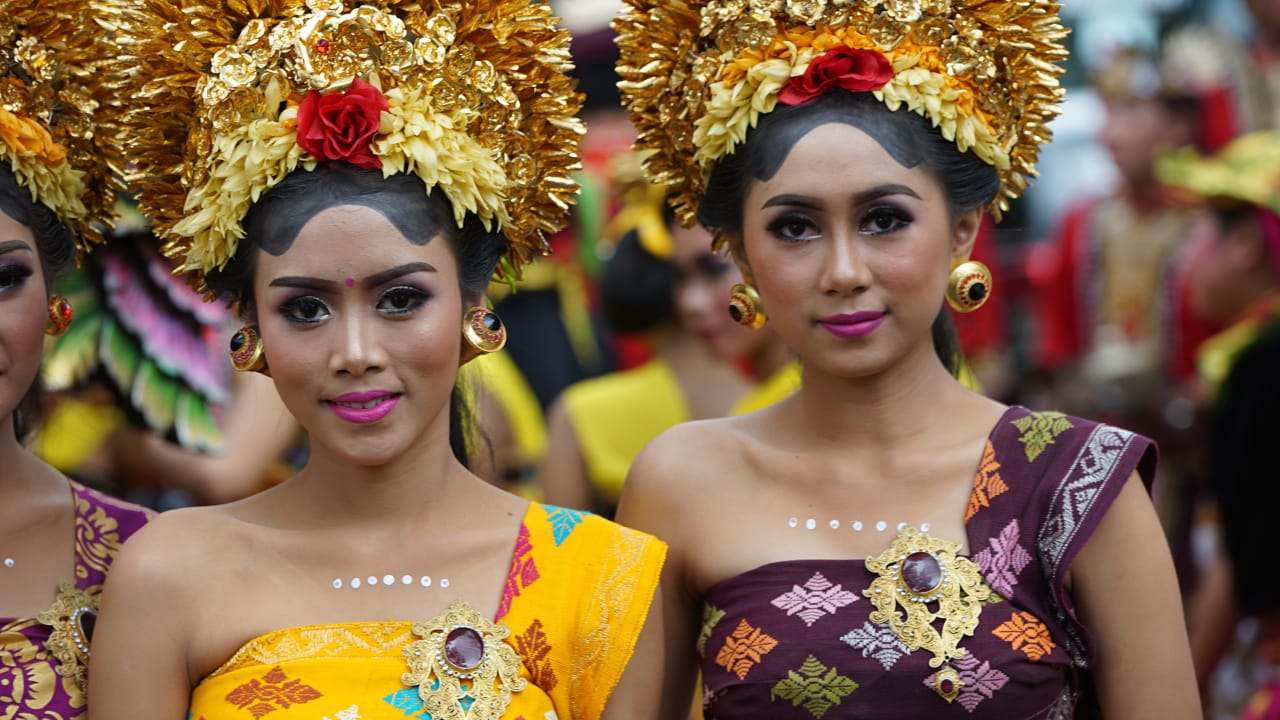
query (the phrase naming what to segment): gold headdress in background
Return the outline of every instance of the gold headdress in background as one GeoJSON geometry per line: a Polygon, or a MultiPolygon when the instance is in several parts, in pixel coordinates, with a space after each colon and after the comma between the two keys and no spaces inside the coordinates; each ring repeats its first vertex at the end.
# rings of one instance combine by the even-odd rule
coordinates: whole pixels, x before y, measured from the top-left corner
{"type": "Polygon", "coordinates": [[[544,2],[525,0],[366,0],[141,0],[139,9],[122,9],[109,21],[137,106],[123,121],[113,159],[137,186],[143,212],[200,290],[205,272],[226,265],[243,235],[242,222],[252,203],[297,167],[312,168],[321,160],[342,160],[389,175],[412,172],[450,201],[459,224],[469,211],[511,240],[507,260],[513,270],[546,248],[545,234],[561,229],[578,186],[570,175],[579,167],[577,145],[583,128],[575,116],[581,100],[570,77],[569,40],[544,2]]]}
{"type": "Polygon", "coordinates": [[[628,7],[615,22],[620,50],[619,86],[638,133],[637,147],[655,151],[648,164],[653,177],[670,189],[682,221],[692,223],[708,177],[718,161],[735,150],[762,113],[771,112],[786,88],[816,90],[833,75],[830,66],[815,74],[816,65],[832,65],[861,79],[847,88],[871,91],[892,110],[905,107],[927,118],[963,151],[971,151],[998,170],[1002,188],[991,208],[997,215],[1024,190],[1034,173],[1040,145],[1051,137],[1046,124],[1059,113],[1061,68],[1055,64],[1067,55],[1060,41],[1066,36],[1054,0],[650,0],[627,0],[628,7]]]}
{"type": "Polygon", "coordinates": [[[33,200],[50,208],[73,231],[79,251],[102,239],[99,223],[110,223],[115,197],[115,183],[94,140],[98,113],[105,112],[117,93],[99,74],[102,52],[96,44],[97,30],[88,12],[88,3],[78,0],[61,0],[37,3],[30,0],[0,0],[0,158],[11,167],[20,185],[31,192],[33,200]]]}

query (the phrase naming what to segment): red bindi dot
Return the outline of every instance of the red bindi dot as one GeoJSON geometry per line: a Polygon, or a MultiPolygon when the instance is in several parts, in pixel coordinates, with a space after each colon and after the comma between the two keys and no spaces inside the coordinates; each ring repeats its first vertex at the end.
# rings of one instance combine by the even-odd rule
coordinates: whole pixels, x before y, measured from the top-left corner
{"type": "Polygon", "coordinates": [[[354,278],[353,278],[348,277],[345,281],[346,287],[350,288],[354,286],[355,282],[354,278]]]}

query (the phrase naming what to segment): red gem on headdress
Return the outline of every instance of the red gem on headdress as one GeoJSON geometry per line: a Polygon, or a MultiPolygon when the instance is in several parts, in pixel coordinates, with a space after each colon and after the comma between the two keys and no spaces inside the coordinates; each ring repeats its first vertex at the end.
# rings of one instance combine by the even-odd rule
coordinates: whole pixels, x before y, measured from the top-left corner
{"type": "Polygon", "coordinates": [[[328,52],[330,47],[330,43],[328,39],[324,38],[319,38],[315,44],[315,48],[319,53],[324,54],[328,52]]]}
{"type": "Polygon", "coordinates": [[[57,311],[64,321],[69,322],[73,319],[73,308],[69,303],[63,302],[58,304],[57,311]]]}

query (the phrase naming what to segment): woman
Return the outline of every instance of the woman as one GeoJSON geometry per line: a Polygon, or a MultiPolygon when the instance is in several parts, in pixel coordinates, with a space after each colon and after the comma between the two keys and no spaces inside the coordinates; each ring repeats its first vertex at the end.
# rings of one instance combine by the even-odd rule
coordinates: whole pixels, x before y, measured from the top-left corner
{"type": "Polygon", "coordinates": [[[174,16],[160,3],[119,23],[117,40],[146,60],[136,76],[155,106],[129,119],[126,153],[137,161],[141,204],[201,288],[233,298],[246,324],[230,345],[236,368],[269,372],[283,401],[309,436],[310,458],[297,476],[233,505],[170,512],[132,542],[107,593],[95,644],[94,720],[191,717],[471,718],[652,716],[651,704],[634,695],[661,659],[646,647],[661,629],[646,620],[665,548],[652,538],[576,512],[530,503],[489,485],[468,470],[463,409],[454,389],[459,363],[502,346],[503,326],[481,303],[500,256],[512,272],[561,221],[578,131],[575,97],[563,75],[564,37],[543,5],[481,2],[430,13],[416,4],[247,6],[233,1],[218,8],[218,33],[211,34],[196,12],[174,16]]]}
{"type": "Polygon", "coordinates": [[[5,718],[84,718],[88,648],[103,582],[123,542],[146,522],[149,513],[77,484],[43,462],[23,444],[32,433],[38,401],[37,379],[46,335],[65,332],[74,314],[69,302],[51,292],[52,279],[101,236],[93,223],[109,220],[112,194],[108,170],[92,140],[97,119],[90,103],[64,107],[59,97],[108,98],[107,88],[87,88],[79,78],[93,57],[93,41],[58,7],[0,1],[0,54],[7,58],[3,73],[5,106],[22,108],[16,112],[0,108],[0,315],[0,561],[0,704],[5,718]]]}
{"type": "Polygon", "coordinates": [[[1253,692],[1241,717],[1250,720],[1276,717],[1280,710],[1280,596],[1274,584],[1248,571],[1264,557],[1268,511],[1280,497],[1280,489],[1273,480],[1274,442],[1279,430],[1274,410],[1280,399],[1280,234],[1280,204],[1273,190],[1280,179],[1280,133],[1259,131],[1234,140],[1213,157],[1203,157],[1190,147],[1162,158],[1158,168],[1163,180],[1207,202],[1215,212],[1214,230],[1196,238],[1186,252],[1186,278],[1194,311],[1226,328],[1201,346],[1198,363],[1209,395],[1208,476],[1221,536],[1217,557],[1203,577],[1191,603],[1191,634],[1198,678],[1203,689],[1236,634],[1236,626],[1243,617],[1257,620],[1256,666],[1250,684],[1253,692]]]}
{"type": "Polygon", "coordinates": [[[804,381],[794,397],[747,416],[685,424],[654,440],[633,465],[619,511],[623,521],[656,533],[670,544],[663,612],[668,641],[667,715],[685,706],[700,655],[706,716],[720,718],[923,717],[1064,718],[1098,707],[1106,718],[1194,718],[1200,713],[1168,548],[1144,488],[1155,463],[1149,440],[1077,418],[1000,405],[962,387],[940,360],[930,333],[946,294],[958,309],[975,309],[992,285],[981,268],[965,264],[986,207],[999,208],[1023,189],[1059,97],[1054,66],[1064,34],[1051,2],[937,3],[752,2],[745,16],[718,0],[691,7],[636,0],[618,23],[624,93],[655,176],[667,182],[686,218],[696,218],[728,244],[750,287],[729,299],[735,316],[749,322],[761,315],[800,357],[804,381]]]}
{"type": "Polygon", "coordinates": [[[549,412],[548,452],[540,477],[547,501],[567,507],[592,509],[612,517],[630,464],[646,443],[673,425],[695,419],[725,416],[741,403],[766,404],[792,391],[799,372],[787,364],[788,352],[773,333],[754,333],[735,324],[723,313],[718,301],[739,276],[729,259],[712,254],[707,233],[680,227],[665,209],[661,189],[649,182],[636,166],[631,177],[620,171],[624,204],[611,227],[621,233],[601,280],[601,297],[606,320],[614,331],[642,336],[652,357],[637,367],[577,383],[567,388],[549,412]],[[762,387],[730,364],[746,359],[772,379],[762,387]]]}

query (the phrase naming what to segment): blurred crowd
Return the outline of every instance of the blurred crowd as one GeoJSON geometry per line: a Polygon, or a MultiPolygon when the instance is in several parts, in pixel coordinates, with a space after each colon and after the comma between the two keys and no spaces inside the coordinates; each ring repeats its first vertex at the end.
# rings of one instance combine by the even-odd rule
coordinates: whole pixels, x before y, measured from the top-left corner
{"type": "MultiPolygon", "coordinates": [[[[1001,401],[1098,419],[1157,439],[1162,463],[1154,493],[1179,568],[1201,680],[1214,716],[1237,717],[1261,683],[1254,674],[1280,669],[1280,637],[1271,636],[1280,588],[1264,569],[1266,520],[1280,499],[1275,465],[1240,461],[1258,448],[1220,449],[1241,436],[1230,423],[1277,423],[1280,407],[1240,409],[1232,398],[1255,387],[1232,377],[1233,364],[1277,317],[1277,288],[1209,257],[1239,217],[1239,209],[1207,207],[1168,182],[1180,147],[1212,156],[1255,130],[1280,130],[1280,0],[1130,2],[1131,18],[1111,3],[1069,2],[1063,13],[1075,26],[1066,115],[1042,164],[1043,180],[998,223],[987,222],[974,255],[994,271],[993,298],[980,312],[954,317],[968,384],[1001,401]]],[[[756,410],[791,393],[801,375],[787,348],[769,331],[741,327],[725,310],[741,272],[703,230],[680,227],[630,151],[632,131],[618,101],[608,2],[589,0],[560,8],[573,32],[580,87],[586,96],[583,186],[570,227],[552,239],[553,253],[490,293],[510,335],[505,349],[465,366],[480,469],[492,482],[547,502],[611,515],[631,461],[647,442],[674,423],[756,410]]],[[[306,442],[263,376],[231,373],[221,358],[236,324],[228,310],[206,309],[182,286],[164,284],[142,220],[121,230],[143,239],[109,244],[67,281],[64,295],[77,296],[78,330],[59,339],[46,358],[46,421],[33,446],[53,465],[82,482],[156,508],[225,502],[279,482],[305,459],[306,442]],[[122,292],[149,277],[149,292],[122,292]],[[138,327],[123,327],[122,319],[153,318],[138,327]],[[84,321],[98,307],[98,324],[84,321]]],[[[1236,173],[1244,178],[1268,153],[1244,147],[1236,173]]],[[[1274,386],[1280,363],[1260,371],[1274,386]]]]}

